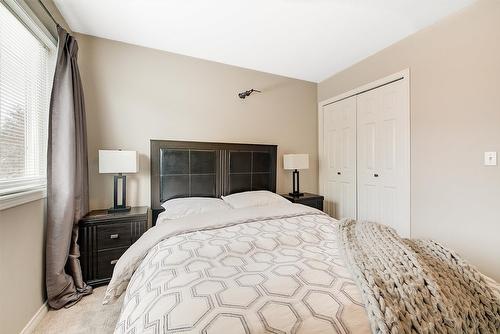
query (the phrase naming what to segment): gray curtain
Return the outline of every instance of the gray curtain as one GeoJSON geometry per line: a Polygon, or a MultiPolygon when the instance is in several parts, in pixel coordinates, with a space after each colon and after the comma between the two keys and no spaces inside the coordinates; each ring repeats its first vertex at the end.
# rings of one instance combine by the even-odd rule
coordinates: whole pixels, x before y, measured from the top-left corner
{"type": "Polygon", "coordinates": [[[78,220],[88,212],[88,180],[86,122],[83,90],[77,62],[78,45],[75,39],[58,25],[58,51],[50,105],[47,171],[47,224],[46,247],[46,285],[49,305],[55,309],[71,306],[77,302],[85,295],[92,293],[92,289],[83,282],[79,259],[78,234],[78,220]]]}

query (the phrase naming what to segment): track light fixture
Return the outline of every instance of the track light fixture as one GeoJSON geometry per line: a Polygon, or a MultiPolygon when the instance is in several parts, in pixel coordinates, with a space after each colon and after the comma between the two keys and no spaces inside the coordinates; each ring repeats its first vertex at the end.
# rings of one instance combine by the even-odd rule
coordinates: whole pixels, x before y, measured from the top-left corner
{"type": "Polygon", "coordinates": [[[245,91],[244,92],[238,93],[239,98],[244,99],[249,96],[254,92],[261,93],[261,91],[253,89],[245,91]]]}

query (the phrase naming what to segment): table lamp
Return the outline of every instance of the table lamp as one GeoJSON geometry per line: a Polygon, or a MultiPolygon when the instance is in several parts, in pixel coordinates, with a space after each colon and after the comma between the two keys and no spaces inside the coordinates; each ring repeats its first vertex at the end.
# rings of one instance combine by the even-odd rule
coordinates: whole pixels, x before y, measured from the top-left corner
{"type": "Polygon", "coordinates": [[[289,195],[297,197],[303,196],[305,194],[300,193],[299,186],[299,171],[297,170],[304,169],[309,169],[309,154],[286,154],[283,156],[284,166],[284,170],[293,170],[293,191],[289,195]]]}
{"type": "Polygon", "coordinates": [[[114,176],[114,203],[113,207],[108,209],[108,213],[112,213],[126,211],[130,211],[130,206],[126,206],[126,177],[125,173],[136,173],[138,169],[137,162],[137,151],[113,150],[99,150],[99,173],[103,174],[107,173],[118,174],[114,176]],[[122,195],[120,204],[118,200],[118,182],[121,181],[122,195]]]}

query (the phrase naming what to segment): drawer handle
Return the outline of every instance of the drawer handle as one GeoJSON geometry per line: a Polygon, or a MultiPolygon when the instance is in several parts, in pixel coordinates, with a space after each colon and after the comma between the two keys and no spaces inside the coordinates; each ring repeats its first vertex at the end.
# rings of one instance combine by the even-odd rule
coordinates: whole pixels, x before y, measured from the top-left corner
{"type": "Polygon", "coordinates": [[[119,238],[119,234],[111,234],[110,237],[110,239],[118,239],[119,238]]]}
{"type": "Polygon", "coordinates": [[[115,260],[111,260],[110,263],[111,265],[115,265],[118,261],[116,258],[115,260]]]}

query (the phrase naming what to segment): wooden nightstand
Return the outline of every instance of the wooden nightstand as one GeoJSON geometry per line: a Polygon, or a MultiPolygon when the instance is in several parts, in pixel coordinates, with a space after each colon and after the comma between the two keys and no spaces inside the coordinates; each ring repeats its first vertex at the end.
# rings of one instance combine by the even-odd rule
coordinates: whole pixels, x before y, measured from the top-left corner
{"type": "Polygon", "coordinates": [[[299,197],[292,196],[288,194],[282,194],[280,195],[292,202],[295,203],[306,205],[320,210],[323,211],[323,202],[324,198],[323,196],[309,193],[304,193],[304,195],[299,197]]]}
{"type": "Polygon", "coordinates": [[[131,245],[146,231],[148,218],[148,207],[132,207],[130,211],[124,212],[107,214],[107,210],[98,210],[92,211],[79,221],[79,234],[80,258],[84,280],[91,286],[96,286],[106,284],[110,281],[115,264],[119,258],[127,249],[131,245]]]}

